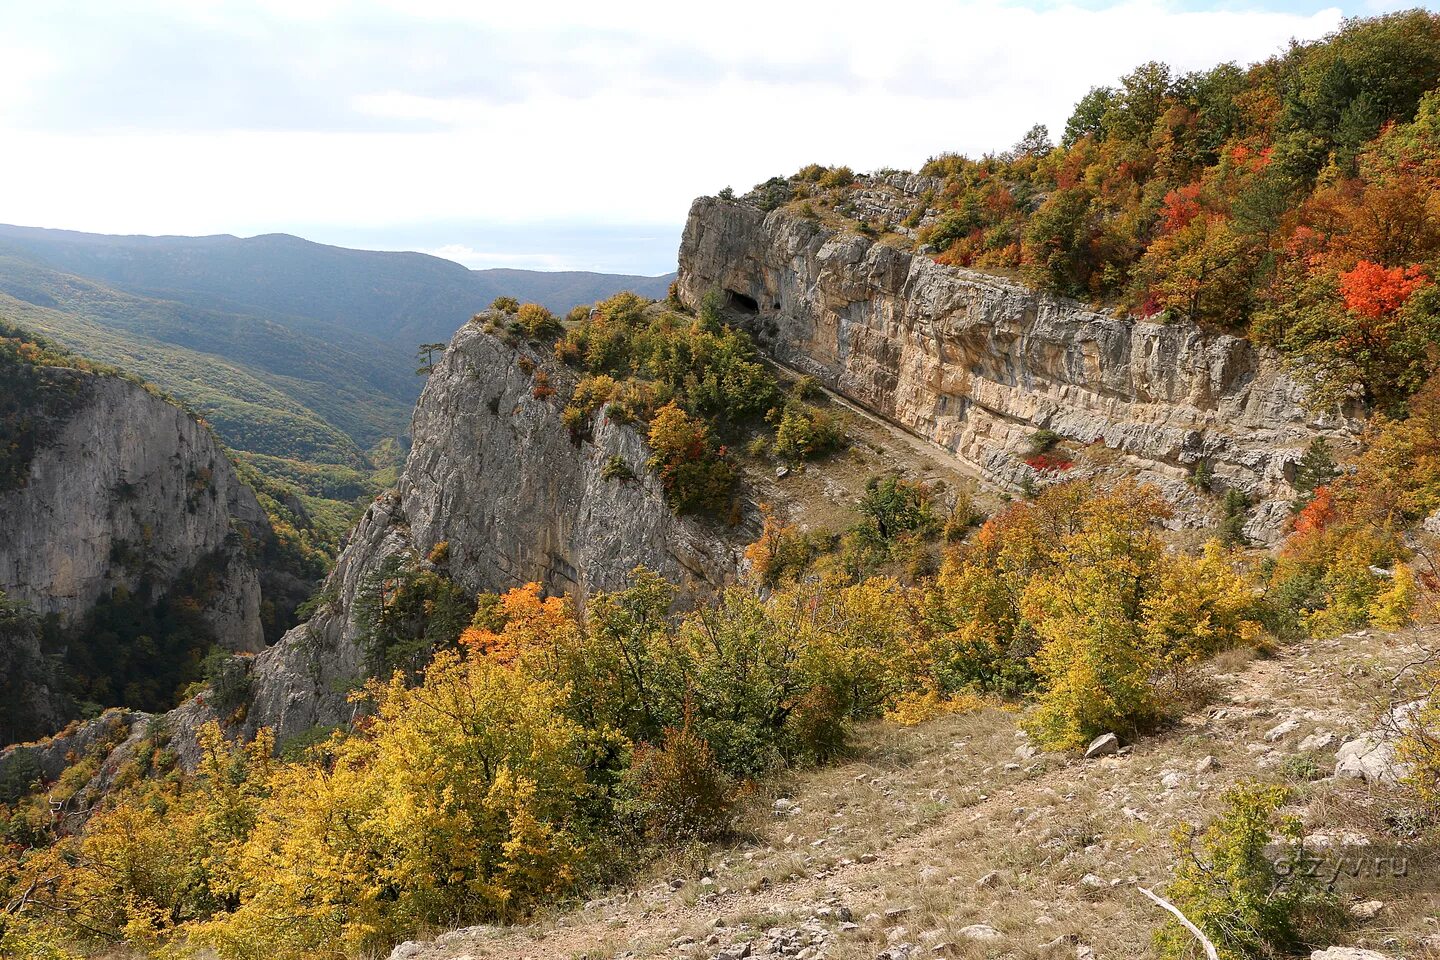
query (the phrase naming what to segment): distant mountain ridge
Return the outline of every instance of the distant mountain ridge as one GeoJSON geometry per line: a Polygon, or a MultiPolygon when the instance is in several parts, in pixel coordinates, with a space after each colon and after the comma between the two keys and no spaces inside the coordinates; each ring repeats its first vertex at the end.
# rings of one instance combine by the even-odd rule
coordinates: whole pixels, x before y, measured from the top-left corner
{"type": "Polygon", "coordinates": [[[447,340],[457,327],[499,295],[512,296],[562,311],[627,289],[649,298],[664,297],[675,274],[652,277],[570,271],[552,272],[509,269],[472,270],[454,262],[423,253],[358,250],[317,243],[286,234],[269,234],[246,238],[224,235],[197,237],[114,236],[0,224],[0,250],[62,271],[99,280],[131,293],[234,312],[336,323],[356,332],[409,344],[423,340],[447,340]]]}

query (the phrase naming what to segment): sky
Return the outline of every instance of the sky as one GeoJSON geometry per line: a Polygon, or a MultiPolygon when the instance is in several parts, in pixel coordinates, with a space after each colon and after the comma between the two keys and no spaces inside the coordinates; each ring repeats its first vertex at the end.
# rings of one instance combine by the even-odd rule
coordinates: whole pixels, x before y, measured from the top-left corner
{"type": "Polygon", "coordinates": [[[738,191],[811,162],[914,170],[935,153],[1003,151],[1036,122],[1059,134],[1074,102],[1092,86],[1112,83],[1139,63],[1158,58],[1180,71],[1261,60],[1296,39],[1322,38],[1346,16],[1368,15],[1414,3],[1196,2],[1018,2],[729,0],[725,3],[449,0],[0,0],[0,222],[108,233],[253,235],[278,231],[345,246],[430,252],[477,268],[577,269],[652,275],[671,271],[690,200],[731,185],[738,191]]]}

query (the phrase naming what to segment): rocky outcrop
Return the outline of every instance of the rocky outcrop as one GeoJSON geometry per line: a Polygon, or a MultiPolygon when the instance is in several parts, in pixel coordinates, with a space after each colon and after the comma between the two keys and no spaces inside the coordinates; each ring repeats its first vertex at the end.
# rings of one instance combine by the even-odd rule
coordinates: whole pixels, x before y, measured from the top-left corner
{"type": "Polygon", "coordinates": [[[1409,766],[1399,759],[1399,746],[1406,734],[1414,728],[1424,707],[1424,701],[1418,700],[1395,706],[1384,714],[1376,728],[1347,741],[1337,750],[1334,775],[1338,777],[1394,786],[1409,774],[1409,766]]]}
{"type": "MultiPolygon", "coordinates": [[[[511,345],[470,323],[459,331],[431,375],[412,419],[413,447],[395,490],[373,502],[353,532],[323,590],[324,604],[311,621],[288,632],[280,643],[254,659],[247,728],[271,727],[281,741],[315,727],[348,723],[354,712],[344,693],[364,677],[363,625],[357,621],[356,602],[391,557],[425,566],[438,544],[446,544],[444,572],[470,592],[504,589],[534,581],[551,593],[577,596],[624,587],[633,568],[643,565],[696,592],[721,583],[738,567],[738,546],[747,535],[709,524],[675,517],[645,465],[648,451],[640,431],[597,414],[590,437],[575,440],[560,417],[573,381],[567,370],[526,344],[511,345]],[[613,461],[627,463],[635,478],[622,480],[606,467],[613,461]],[[537,389],[542,371],[556,394],[537,389]]],[[[191,704],[174,715],[180,726],[193,730],[203,719],[203,709],[191,704]]]]}
{"type": "Polygon", "coordinates": [[[401,502],[415,542],[423,551],[440,542],[450,543],[450,567],[455,577],[470,590],[495,589],[535,580],[554,593],[586,594],[622,586],[635,566],[644,564],[678,583],[717,582],[735,563],[722,528],[677,518],[665,504],[662,491],[645,466],[649,451],[639,430],[597,414],[590,437],[575,441],[560,416],[572,385],[569,371],[528,348],[513,348],[470,323],[457,333],[418,404],[412,425],[413,447],[400,484],[401,502]],[[629,466],[633,479],[606,478],[606,465],[614,461],[629,466]],[[536,399],[537,374],[542,371],[558,395],[536,399]]]}
{"type": "MultiPolygon", "coordinates": [[[[260,585],[245,546],[272,536],[268,522],[252,490],[239,479],[214,435],[192,416],[138,384],[119,377],[65,368],[45,368],[46,377],[65,386],[76,397],[62,423],[50,425],[48,441],[31,456],[23,483],[0,494],[0,591],[53,623],[52,633],[73,644],[86,642],[77,632],[97,602],[119,590],[133,596],[163,597],[181,580],[203,574],[205,599],[202,616],[220,644],[237,652],[263,649],[260,585]]],[[[67,708],[51,676],[39,676],[27,685],[33,726],[11,735],[23,736],[49,731],[65,719],[67,708]]],[[[37,650],[4,650],[0,662],[34,666],[42,661],[37,650]]],[[[37,639],[16,633],[9,642],[34,645],[37,639]]]]}
{"type": "MultiPolygon", "coordinates": [[[[1265,541],[1277,537],[1288,511],[1294,464],[1315,436],[1335,436],[1342,447],[1353,424],[1339,415],[1307,409],[1303,389],[1285,373],[1278,358],[1239,338],[1180,324],[1158,324],[1102,313],[998,277],[946,266],[924,255],[830,227],[780,208],[767,213],[746,201],[699,198],[692,207],[680,248],[679,295],[693,306],[713,287],[724,292],[733,316],[743,321],[778,360],[815,377],[842,395],[943,447],[995,486],[1012,491],[1044,478],[1024,462],[1031,436],[1042,427],[1070,441],[1082,467],[1132,473],[1161,487],[1179,507],[1182,523],[1210,523],[1214,506],[1195,494],[1189,477],[1204,462],[1216,489],[1237,488],[1255,503],[1246,532],[1265,541]]],[[[901,179],[890,185],[900,199],[924,186],[901,179]]]]}
{"type": "Polygon", "coordinates": [[[90,774],[89,779],[67,798],[52,805],[51,814],[62,829],[74,829],[83,823],[95,801],[111,789],[123,768],[135,758],[137,750],[151,728],[152,717],[148,714],[115,707],[88,722],[71,724],[62,731],[37,743],[19,744],[0,750],[0,803],[11,803],[33,790],[35,786],[54,784],[65,771],[78,763],[90,774]]]}

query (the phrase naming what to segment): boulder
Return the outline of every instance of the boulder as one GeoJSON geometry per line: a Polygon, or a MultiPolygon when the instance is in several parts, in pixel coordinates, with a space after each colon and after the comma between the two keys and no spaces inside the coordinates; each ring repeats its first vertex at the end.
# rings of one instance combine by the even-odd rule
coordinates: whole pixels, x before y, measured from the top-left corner
{"type": "Polygon", "coordinates": [[[986,924],[971,924],[960,929],[957,934],[966,939],[974,941],[994,941],[1002,939],[1003,935],[995,928],[986,924]]]}
{"type": "Polygon", "coordinates": [[[1267,731],[1264,738],[1267,742],[1274,743],[1283,739],[1299,727],[1299,721],[1293,718],[1285,721],[1273,727],[1267,731]]]}
{"type": "Polygon", "coordinates": [[[1095,738],[1087,747],[1084,753],[1084,759],[1093,759],[1098,757],[1117,754],[1120,748],[1120,741],[1114,733],[1107,733],[1095,738]]]}
{"type": "Polygon", "coordinates": [[[1396,745],[1403,734],[1414,722],[1424,701],[1419,700],[1393,707],[1375,729],[1342,745],[1336,752],[1335,777],[1356,779],[1375,784],[1395,785],[1405,776],[1406,770],[1396,759],[1396,745]]]}

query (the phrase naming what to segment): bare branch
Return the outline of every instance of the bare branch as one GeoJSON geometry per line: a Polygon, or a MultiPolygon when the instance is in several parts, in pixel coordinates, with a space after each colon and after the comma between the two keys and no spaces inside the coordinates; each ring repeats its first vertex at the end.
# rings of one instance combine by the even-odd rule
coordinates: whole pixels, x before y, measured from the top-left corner
{"type": "Polygon", "coordinates": [[[1173,904],[1157,895],[1150,889],[1138,887],[1140,893],[1170,913],[1188,930],[1197,938],[1204,948],[1208,960],[1219,960],[1216,948],[1200,929],[1195,925],[1173,904]]]}

